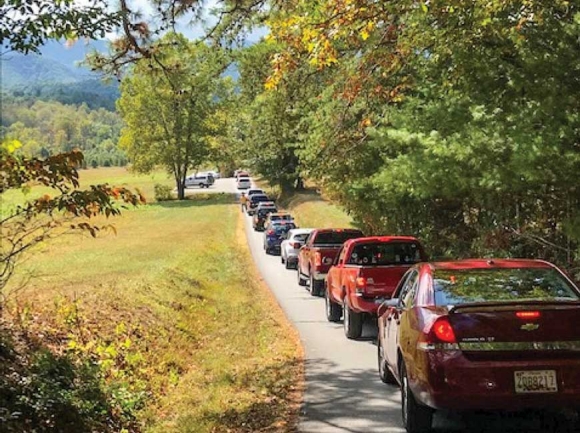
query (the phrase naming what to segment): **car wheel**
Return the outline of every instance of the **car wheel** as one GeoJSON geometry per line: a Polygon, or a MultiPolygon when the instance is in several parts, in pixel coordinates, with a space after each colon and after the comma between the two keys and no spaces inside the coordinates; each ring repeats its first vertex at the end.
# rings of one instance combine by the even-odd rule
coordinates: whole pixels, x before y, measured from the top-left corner
{"type": "Polygon", "coordinates": [[[384,349],[382,345],[380,335],[377,339],[377,352],[378,364],[379,376],[382,382],[388,384],[396,384],[397,382],[395,377],[388,368],[386,360],[384,356],[384,349]]]}
{"type": "Polygon", "coordinates": [[[433,414],[433,410],[425,406],[418,404],[410,388],[405,365],[401,364],[401,392],[403,425],[408,433],[422,433],[431,431],[433,414]]]}
{"type": "Polygon", "coordinates": [[[342,307],[338,304],[334,302],[329,298],[329,293],[327,288],[325,291],[325,303],[327,320],[331,322],[339,322],[342,316],[342,307]]]}
{"type": "Polygon", "coordinates": [[[312,274],[310,276],[310,290],[311,296],[321,296],[323,293],[322,288],[323,290],[323,287],[324,281],[315,280],[312,274]]]}
{"type": "Polygon", "coordinates": [[[301,286],[306,286],[307,282],[307,280],[303,278],[300,271],[300,268],[301,267],[297,266],[297,277],[298,285],[301,286]]]}
{"type": "Polygon", "coordinates": [[[347,338],[352,339],[357,339],[362,335],[363,315],[352,310],[345,301],[343,306],[344,318],[343,323],[344,327],[344,331],[347,338]]]}
{"type": "Polygon", "coordinates": [[[289,261],[287,260],[285,260],[285,268],[288,269],[292,269],[293,267],[289,261]]]}
{"type": "Polygon", "coordinates": [[[285,264],[285,260],[283,256],[282,257],[282,253],[280,257],[281,263],[281,264],[285,264]]]}

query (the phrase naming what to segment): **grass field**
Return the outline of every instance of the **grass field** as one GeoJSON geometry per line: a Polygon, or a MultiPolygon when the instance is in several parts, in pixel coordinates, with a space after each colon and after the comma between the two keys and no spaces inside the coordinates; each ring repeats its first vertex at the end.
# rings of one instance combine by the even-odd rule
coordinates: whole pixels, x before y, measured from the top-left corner
{"type": "MultiPolygon", "coordinates": [[[[260,285],[245,243],[239,210],[232,195],[201,195],[192,201],[153,203],[126,211],[113,221],[118,234],[109,233],[94,239],[87,237],[63,237],[40,248],[22,265],[10,288],[13,292],[4,315],[4,332],[25,332],[38,343],[22,350],[42,350],[71,360],[77,366],[88,360],[98,367],[99,388],[107,397],[106,411],[114,421],[105,429],[106,421],[89,419],[85,423],[96,431],[119,431],[120,426],[130,431],[173,432],[249,432],[292,431],[296,418],[302,364],[298,339],[266,288],[260,285]],[[29,280],[23,290],[13,291],[26,276],[29,280]]],[[[81,171],[82,184],[107,182],[142,189],[145,195],[152,194],[153,184],[167,182],[165,175],[135,176],[122,169],[113,168],[81,171]]],[[[86,407],[82,401],[71,401],[72,408],[86,407]]],[[[14,359],[37,359],[35,354],[14,359]]]]}
{"type": "Polygon", "coordinates": [[[322,228],[348,228],[353,226],[352,218],[343,210],[338,206],[321,198],[318,194],[312,193],[301,193],[293,196],[285,206],[294,215],[298,225],[301,227],[322,228]]]}

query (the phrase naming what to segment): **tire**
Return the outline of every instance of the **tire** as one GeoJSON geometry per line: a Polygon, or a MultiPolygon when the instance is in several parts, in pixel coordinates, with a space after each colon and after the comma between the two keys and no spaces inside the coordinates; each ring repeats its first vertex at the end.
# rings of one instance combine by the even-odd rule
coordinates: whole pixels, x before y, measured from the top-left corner
{"type": "Polygon", "coordinates": [[[384,357],[384,351],[382,346],[380,336],[377,339],[377,352],[378,366],[379,376],[382,382],[388,384],[398,384],[395,377],[388,368],[387,363],[384,357]]]}
{"type": "Polygon", "coordinates": [[[343,314],[344,318],[343,322],[345,335],[348,339],[356,339],[360,338],[362,334],[363,316],[361,313],[358,313],[351,310],[345,300],[343,307],[343,314]]]}
{"type": "Polygon", "coordinates": [[[281,264],[285,264],[285,260],[282,255],[280,256],[281,264]]]}
{"type": "Polygon", "coordinates": [[[310,283],[310,292],[311,296],[315,296],[319,297],[323,295],[324,283],[324,281],[320,281],[315,279],[311,273],[309,281],[310,283]]]}
{"type": "Polygon", "coordinates": [[[287,260],[285,260],[285,268],[288,269],[293,269],[293,267],[289,261],[287,260]]]}
{"type": "Polygon", "coordinates": [[[339,322],[342,316],[343,310],[342,312],[342,307],[338,304],[332,301],[329,297],[328,289],[325,289],[325,298],[326,316],[328,321],[333,322],[339,322]]]}
{"type": "Polygon", "coordinates": [[[307,280],[302,277],[300,270],[300,266],[298,264],[297,269],[297,277],[298,285],[301,286],[306,286],[307,282],[307,280]]]}
{"type": "Polygon", "coordinates": [[[402,416],[404,427],[408,433],[425,433],[431,431],[432,426],[433,410],[431,408],[418,404],[409,386],[405,364],[401,364],[401,386],[402,416]]]}

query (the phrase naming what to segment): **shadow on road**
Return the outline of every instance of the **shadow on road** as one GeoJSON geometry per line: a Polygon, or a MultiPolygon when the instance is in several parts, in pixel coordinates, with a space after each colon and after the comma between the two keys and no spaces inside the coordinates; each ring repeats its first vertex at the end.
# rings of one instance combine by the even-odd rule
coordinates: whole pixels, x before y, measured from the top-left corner
{"type": "MultiPolygon", "coordinates": [[[[345,369],[325,359],[306,360],[307,398],[302,407],[300,432],[346,432],[353,433],[404,432],[401,419],[400,391],[398,387],[384,384],[379,380],[376,369],[345,369]],[[381,403],[377,405],[377,396],[381,403]]],[[[452,413],[441,411],[435,413],[433,426],[436,433],[468,432],[474,433],[511,432],[515,433],[534,432],[575,432],[580,431],[575,425],[572,418],[561,412],[533,411],[507,412],[498,413],[476,412],[452,413]]]]}

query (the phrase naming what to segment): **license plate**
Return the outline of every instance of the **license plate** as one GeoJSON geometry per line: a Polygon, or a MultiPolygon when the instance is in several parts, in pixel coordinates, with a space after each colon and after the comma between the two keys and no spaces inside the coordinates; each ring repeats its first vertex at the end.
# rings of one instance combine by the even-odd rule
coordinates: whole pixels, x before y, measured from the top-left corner
{"type": "Polygon", "coordinates": [[[558,391],[556,377],[556,370],[539,370],[537,371],[514,371],[515,385],[515,389],[516,393],[553,393],[558,391]]]}

